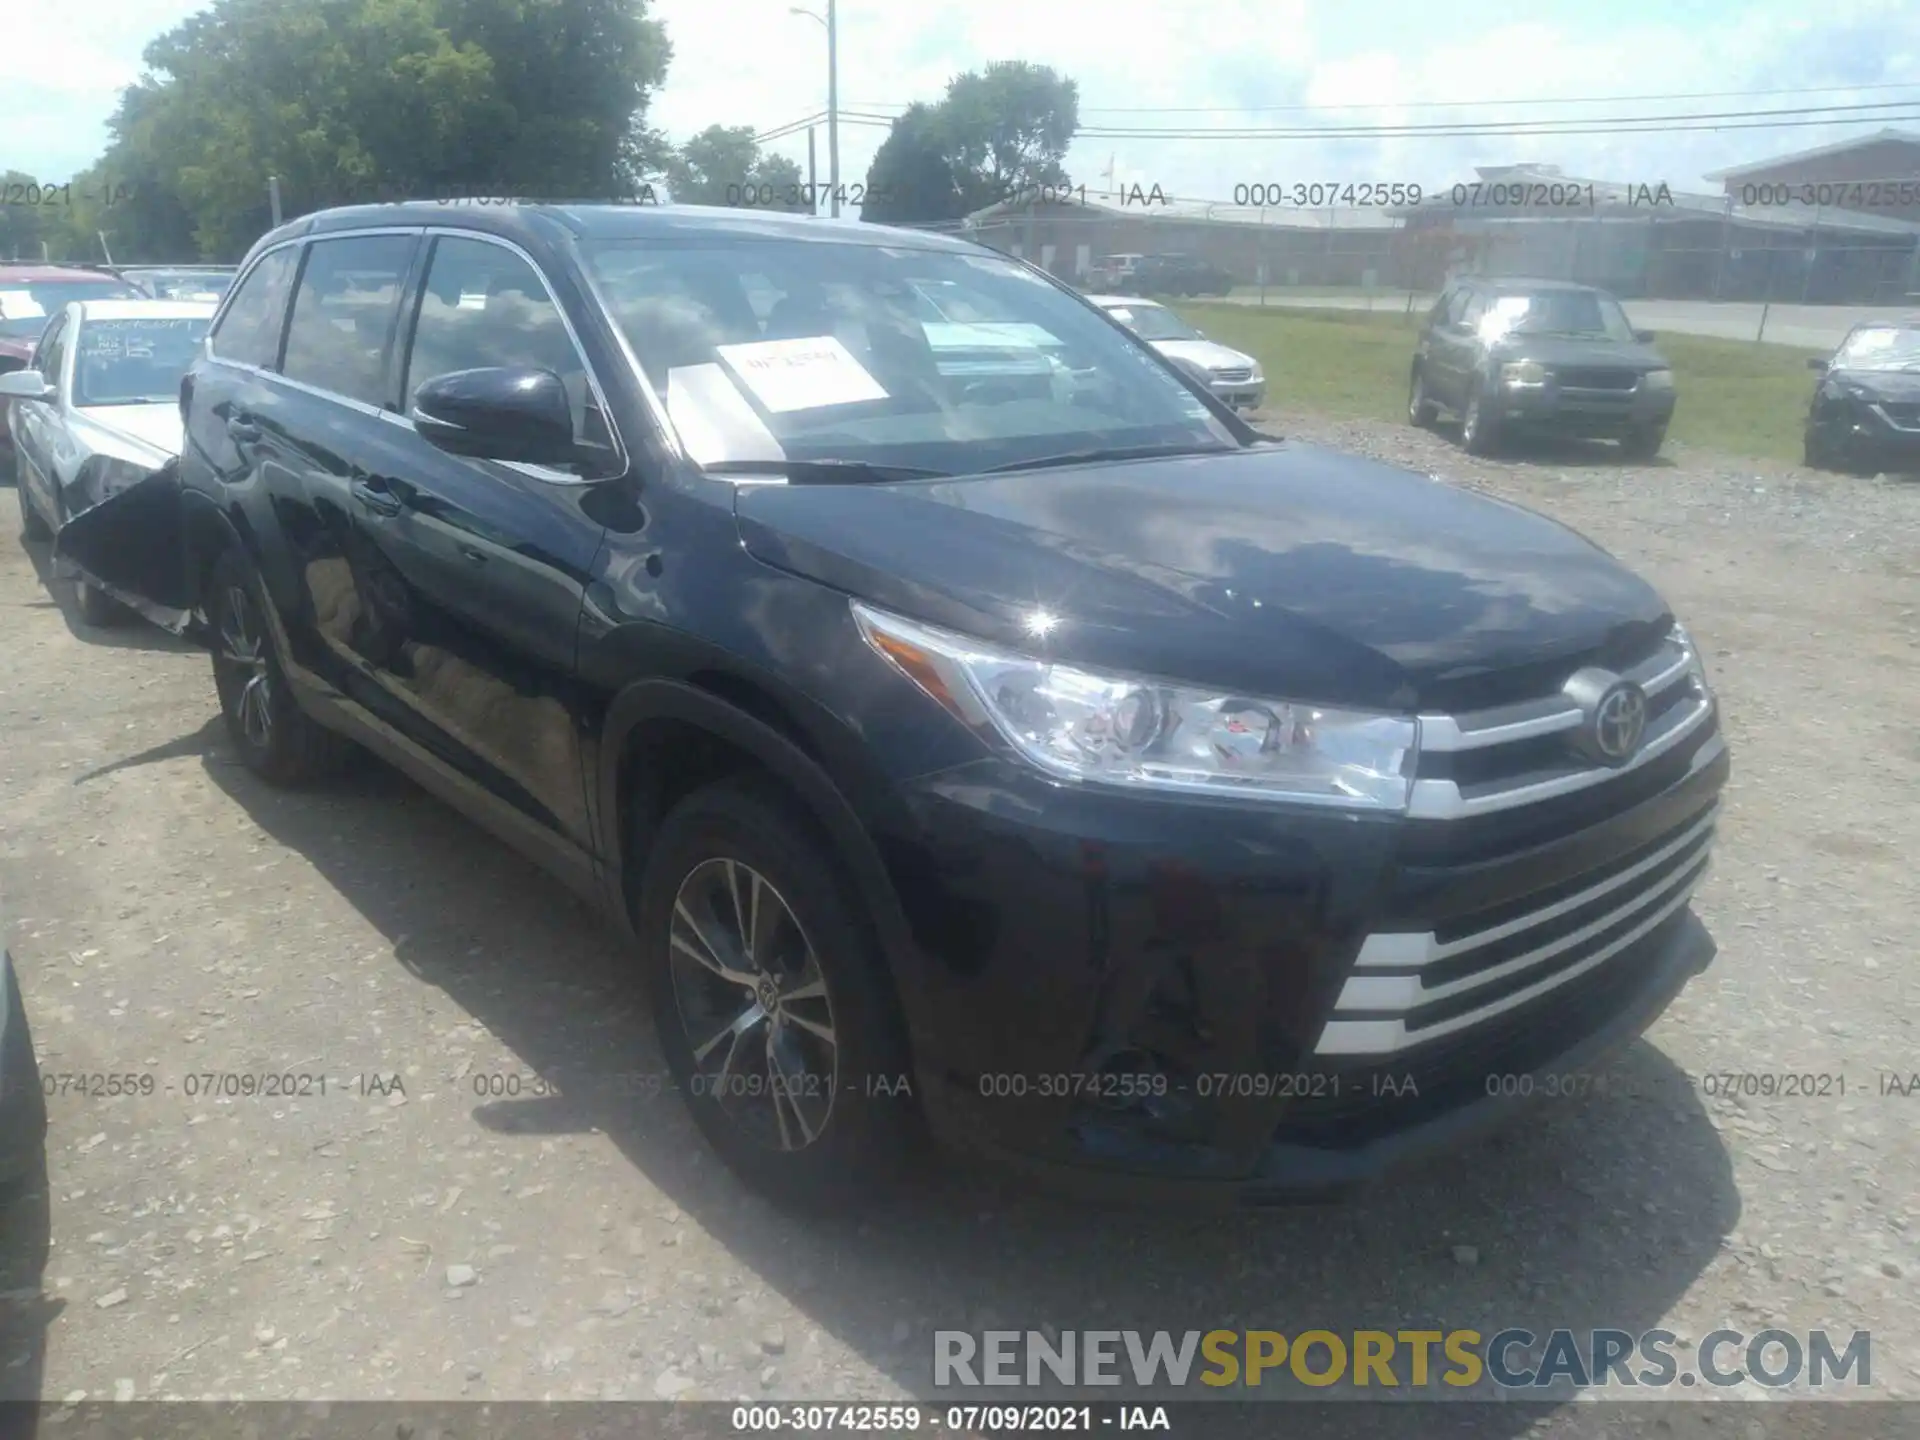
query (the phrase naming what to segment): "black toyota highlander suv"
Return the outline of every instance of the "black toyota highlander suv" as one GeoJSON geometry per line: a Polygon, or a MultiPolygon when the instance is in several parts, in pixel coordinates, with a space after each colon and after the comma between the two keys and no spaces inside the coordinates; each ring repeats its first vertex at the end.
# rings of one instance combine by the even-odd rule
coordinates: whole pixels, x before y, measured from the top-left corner
{"type": "Polygon", "coordinates": [[[1587,1066],[1646,1027],[1714,951],[1688,903],[1706,865],[1728,762],[1698,650],[1654,590],[1593,544],[1540,515],[1348,454],[1259,435],[1123,326],[1034,268],[949,237],[809,218],[689,208],[401,205],[324,211],[278,228],[253,247],[182,387],[182,459],[64,528],[61,549],[88,576],[208,645],[225,723],[244,763],[276,784],[313,780],[357,741],[602,903],[628,937],[676,1083],[710,1141],[753,1183],[810,1202],[866,1193],[922,1130],[1098,1196],[1209,1195],[1254,1202],[1338,1191],[1485,1129],[1535,1074],[1587,1066]],[[957,293],[1053,358],[1048,391],[983,390],[942,370],[920,298],[957,293]]]}

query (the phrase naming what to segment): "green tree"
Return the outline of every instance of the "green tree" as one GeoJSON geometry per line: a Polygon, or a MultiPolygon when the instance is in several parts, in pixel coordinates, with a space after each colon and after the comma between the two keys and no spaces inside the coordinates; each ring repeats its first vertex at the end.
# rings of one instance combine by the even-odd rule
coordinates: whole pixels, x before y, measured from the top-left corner
{"type": "Polygon", "coordinates": [[[325,205],[425,196],[515,193],[562,198],[631,194],[640,170],[658,155],[658,141],[643,125],[646,99],[662,79],[671,52],[659,23],[645,16],[644,0],[218,0],[151,44],[145,55],[150,74],[126,92],[111,124],[112,144],[95,169],[133,178],[134,197],[108,228],[117,250],[177,244],[186,218],[193,248],[206,257],[234,258],[270,223],[267,177],[278,175],[287,218],[325,205]]]}
{"type": "Polygon", "coordinates": [[[896,119],[875,155],[867,174],[861,218],[881,222],[938,222],[961,219],[968,211],[944,137],[942,116],[935,107],[918,102],[896,119]]]}
{"type": "MultiPolygon", "coordinates": [[[[19,204],[0,206],[0,256],[38,262],[41,258],[41,243],[53,228],[49,221],[57,221],[57,211],[38,205],[19,204]]],[[[30,188],[40,184],[35,177],[25,172],[9,169],[0,174],[0,185],[11,191],[16,187],[22,187],[14,193],[31,194],[30,188]]]]}
{"type": "Polygon", "coordinates": [[[1011,60],[954,77],[938,105],[916,104],[896,120],[868,172],[865,218],[918,222],[950,221],[1037,187],[1067,184],[1063,158],[1078,128],[1077,83],[1046,66],[1011,60]]]}
{"type": "Polygon", "coordinates": [[[750,126],[729,127],[713,125],[693,136],[665,159],[664,172],[671,198],[676,203],[764,208],[805,212],[810,209],[798,165],[785,157],[762,154],[750,126]]]}

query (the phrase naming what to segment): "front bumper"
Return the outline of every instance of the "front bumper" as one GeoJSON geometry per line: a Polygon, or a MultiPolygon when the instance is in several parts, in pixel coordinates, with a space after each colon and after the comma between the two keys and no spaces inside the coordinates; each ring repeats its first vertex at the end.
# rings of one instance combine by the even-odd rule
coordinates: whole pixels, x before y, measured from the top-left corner
{"type": "Polygon", "coordinates": [[[1920,468],[1920,417],[1909,420],[1906,410],[1897,418],[1879,403],[1863,402],[1853,405],[1848,425],[1844,427],[1842,445],[1844,452],[1860,464],[1902,471],[1920,468]]]}
{"type": "Polygon", "coordinates": [[[1208,386],[1213,395],[1224,403],[1236,409],[1255,409],[1265,402],[1266,382],[1262,380],[1239,382],[1211,381],[1208,386]]]}
{"type": "Polygon", "coordinates": [[[1668,424],[1675,408],[1675,391],[1649,391],[1639,387],[1629,391],[1568,390],[1551,381],[1541,386],[1521,387],[1501,385],[1495,413],[1505,427],[1547,429],[1578,436],[1615,437],[1633,430],[1657,428],[1668,424]]]}
{"type": "Polygon", "coordinates": [[[1273,1203],[1348,1190],[1502,1122],[1517,1106],[1490,1078],[1590,1068],[1641,1031],[1713,954],[1713,942],[1683,904],[1595,968],[1486,1024],[1387,1058],[1321,1054],[1322,1033],[1369,933],[1446,929],[1575,884],[1703,820],[1728,775],[1724,750],[1712,762],[1642,775],[1611,802],[1584,795],[1563,830],[1532,816],[1424,823],[1230,803],[1172,802],[1055,785],[994,760],[918,783],[893,834],[876,834],[925,962],[911,979],[919,1093],[932,1128],[949,1143],[1067,1190],[1107,1199],[1240,1204],[1273,1203]]]}

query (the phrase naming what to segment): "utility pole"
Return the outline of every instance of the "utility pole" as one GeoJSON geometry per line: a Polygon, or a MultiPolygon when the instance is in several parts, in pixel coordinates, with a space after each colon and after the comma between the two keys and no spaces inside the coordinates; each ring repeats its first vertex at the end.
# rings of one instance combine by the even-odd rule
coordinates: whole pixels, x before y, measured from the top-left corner
{"type": "Polygon", "coordinates": [[[840,214],[840,167],[838,137],[837,70],[837,25],[836,0],[827,0],[826,19],[828,46],[828,117],[829,181],[831,192],[831,215],[837,219],[840,214]]]}
{"type": "Polygon", "coordinates": [[[819,212],[816,164],[816,127],[811,125],[807,128],[808,150],[808,187],[810,214],[817,217],[819,212]]]}
{"type": "Polygon", "coordinates": [[[277,229],[282,223],[282,205],[279,178],[275,175],[268,178],[268,185],[272,226],[277,229]]]}

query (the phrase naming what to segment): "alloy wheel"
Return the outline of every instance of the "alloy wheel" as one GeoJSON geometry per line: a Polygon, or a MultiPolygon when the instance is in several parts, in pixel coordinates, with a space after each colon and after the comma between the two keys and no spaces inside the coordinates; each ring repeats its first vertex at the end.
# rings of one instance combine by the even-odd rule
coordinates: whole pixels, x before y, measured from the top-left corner
{"type": "Polygon", "coordinates": [[[1470,395],[1462,421],[1462,437],[1464,442],[1471,445],[1478,432],[1480,421],[1480,398],[1476,393],[1470,395]]]}
{"type": "Polygon", "coordinates": [[[1413,379],[1409,405],[1409,417],[1416,425],[1421,423],[1426,405],[1426,394],[1423,376],[1416,373],[1413,379]]]}
{"type": "Polygon", "coordinates": [[[834,1105],[838,1050],[832,1006],[817,955],[792,909],[771,882],[745,862],[718,856],[698,864],[683,879],[674,902],[668,941],[674,998],[693,1059],[695,1093],[712,1099],[741,1131],[768,1148],[793,1152],[813,1144],[826,1129],[834,1105]]]}
{"type": "Polygon", "coordinates": [[[225,594],[219,629],[217,659],[240,687],[235,703],[236,716],[249,742],[265,750],[272,737],[272,678],[262,632],[251,598],[243,586],[230,585],[225,594]]]}

